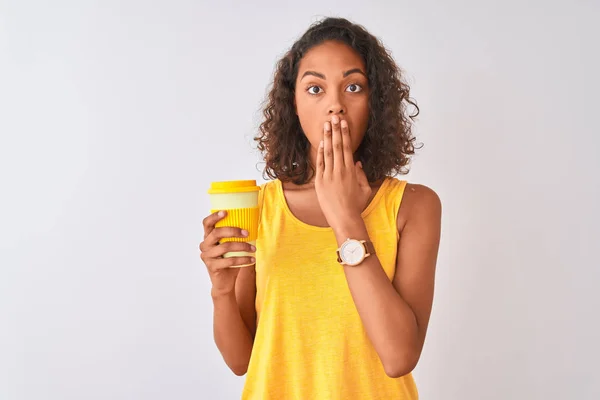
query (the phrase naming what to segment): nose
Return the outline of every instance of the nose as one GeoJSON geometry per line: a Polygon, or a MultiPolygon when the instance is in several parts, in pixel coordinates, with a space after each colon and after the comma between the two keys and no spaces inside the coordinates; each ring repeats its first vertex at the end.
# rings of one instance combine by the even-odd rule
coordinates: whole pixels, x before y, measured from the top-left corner
{"type": "Polygon", "coordinates": [[[339,95],[332,97],[330,106],[329,106],[328,110],[328,114],[330,115],[341,114],[345,114],[347,110],[346,109],[344,104],[342,103],[339,95]]]}

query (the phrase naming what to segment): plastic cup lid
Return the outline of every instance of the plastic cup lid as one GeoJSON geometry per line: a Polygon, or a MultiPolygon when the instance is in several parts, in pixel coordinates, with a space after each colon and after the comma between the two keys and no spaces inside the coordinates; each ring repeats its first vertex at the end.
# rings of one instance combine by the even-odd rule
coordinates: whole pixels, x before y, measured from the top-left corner
{"type": "Polygon", "coordinates": [[[260,187],[256,185],[256,180],[236,180],[232,181],[226,181],[212,182],[207,194],[216,194],[237,193],[250,192],[255,191],[259,191],[260,187]]]}

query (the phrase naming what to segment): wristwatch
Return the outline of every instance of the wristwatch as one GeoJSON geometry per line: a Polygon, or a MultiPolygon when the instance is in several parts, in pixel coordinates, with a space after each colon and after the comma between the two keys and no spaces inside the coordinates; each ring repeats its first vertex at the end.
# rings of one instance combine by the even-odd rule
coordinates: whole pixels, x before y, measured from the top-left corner
{"type": "Polygon", "coordinates": [[[341,265],[356,266],[363,262],[364,259],[369,256],[375,254],[375,249],[371,241],[363,240],[359,240],[348,238],[337,250],[337,260],[341,265]]]}

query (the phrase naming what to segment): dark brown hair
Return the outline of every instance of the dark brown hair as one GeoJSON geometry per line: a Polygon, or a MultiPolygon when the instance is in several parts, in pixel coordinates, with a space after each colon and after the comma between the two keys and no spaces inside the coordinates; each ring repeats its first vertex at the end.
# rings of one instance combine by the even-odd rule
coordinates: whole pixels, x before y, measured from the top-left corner
{"type": "Polygon", "coordinates": [[[310,144],[302,129],[294,107],[295,86],[300,59],[312,48],[326,41],[333,40],[345,43],[361,55],[366,67],[370,90],[369,103],[369,119],[365,135],[357,151],[357,155],[370,182],[376,182],[389,175],[407,174],[410,156],[414,154],[414,138],[411,131],[413,118],[418,115],[419,109],[415,101],[409,98],[409,86],[404,82],[400,69],[381,42],[363,27],[342,18],[326,18],[315,23],[296,41],[288,52],[277,63],[273,83],[262,112],[265,120],[259,126],[260,133],[254,139],[266,163],[264,172],[269,178],[297,184],[304,184],[312,178],[315,172],[308,155],[310,144]],[[414,114],[407,115],[407,105],[412,105],[415,110],[414,114]]]}

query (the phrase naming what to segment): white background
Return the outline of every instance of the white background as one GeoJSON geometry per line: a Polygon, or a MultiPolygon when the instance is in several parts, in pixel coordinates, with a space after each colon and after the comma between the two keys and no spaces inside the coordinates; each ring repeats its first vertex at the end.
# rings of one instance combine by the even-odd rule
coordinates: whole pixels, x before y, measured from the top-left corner
{"type": "Polygon", "coordinates": [[[135,399],[239,399],[244,378],[235,377],[224,364],[212,340],[212,308],[208,275],[198,256],[202,220],[209,208],[206,190],[211,180],[263,178],[252,138],[260,121],[260,103],[266,94],[276,62],[309,25],[321,16],[343,16],[363,25],[384,42],[405,72],[421,111],[415,131],[424,146],[413,163],[409,181],[429,185],[441,195],[444,212],[435,301],[427,342],[415,375],[423,400],[600,399],[599,360],[600,213],[599,32],[600,4],[596,1],[307,1],[284,4],[278,1],[227,2],[169,1],[0,1],[0,400],[135,399]]]}

